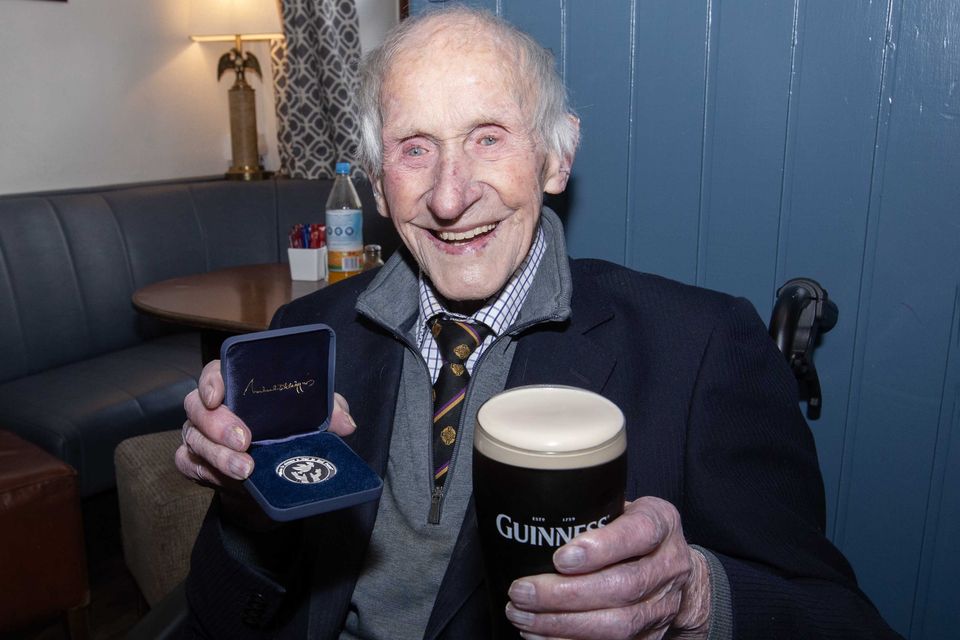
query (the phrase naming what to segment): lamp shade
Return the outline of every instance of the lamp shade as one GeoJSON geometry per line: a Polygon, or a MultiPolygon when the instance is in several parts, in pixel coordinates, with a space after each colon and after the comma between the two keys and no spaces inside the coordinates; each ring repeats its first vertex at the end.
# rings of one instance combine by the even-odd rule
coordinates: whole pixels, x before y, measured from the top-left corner
{"type": "Polygon", "coordinates": [[[195,41],[234,41],[238,36],[243,40],[271,40],[283,38],[278,4],[277,0],[190,0],[190,37],[195,41]]]}

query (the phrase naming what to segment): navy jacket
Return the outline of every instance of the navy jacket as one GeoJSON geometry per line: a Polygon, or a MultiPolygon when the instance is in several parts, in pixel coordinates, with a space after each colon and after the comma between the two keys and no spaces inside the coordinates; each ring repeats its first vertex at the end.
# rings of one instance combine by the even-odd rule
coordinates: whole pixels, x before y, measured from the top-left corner
{"type": "MultiPolygon", "coordinates": [[[[569,321],[532,327],[520,336],[506,387],[545,383],[575,385],[603,394],[624,410],[628,428],[628,499],[651,494],[668,500],[678,508],[687,540],[713,552],[724,566],[730,585],[735,638],[896,638],[858,588],[848,562],[826,538],[823,489],[812,436],[798,409],[796,382],[752,307],[745,301],[594,260],[571,261],[573,282],[572,315],[569,321]]],[[[225,550],[216,500],[197,540],[187,587],[191,635],[238,638],[283,637],[336,638],[346,614],[376,514],[375,503],[321,516],[258,537],[262,557],[239,560],[225,550]]],[[[395,336],[354,312],[354,301],[371,279],[367,273],[291,303],[276,315],[275,327],[324,322],[337,331],[337,390],[348,398],[358,429],[347,441],[381,476],[385,470],[404,347],[395,336]]],[[[426,631],[425,638],[487,638],[487,610],[473,509],[469,508],[426,631]]]]}

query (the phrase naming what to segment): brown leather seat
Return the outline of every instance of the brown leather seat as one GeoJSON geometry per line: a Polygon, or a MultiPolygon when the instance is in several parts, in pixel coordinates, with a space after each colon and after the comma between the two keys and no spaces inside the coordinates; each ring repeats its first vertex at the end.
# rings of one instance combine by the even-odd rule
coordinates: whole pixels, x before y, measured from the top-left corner
{"type": "Polygon", "coordinates": [[[10,631],[61,612],[66,614],[71,636],[79,639],[87,634],[86,611],[90,596],[89,592],[77,474],[73,468],[45,451],[9,432],[0,430],[0,568],[0,631],[10,631]]]}

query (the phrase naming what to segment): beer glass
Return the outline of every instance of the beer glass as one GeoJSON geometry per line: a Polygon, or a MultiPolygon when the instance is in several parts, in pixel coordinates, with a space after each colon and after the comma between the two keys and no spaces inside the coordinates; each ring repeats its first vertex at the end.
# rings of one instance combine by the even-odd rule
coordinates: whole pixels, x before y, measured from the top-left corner
{"type": "Polygon", "coordinates": [[[556,550],[584,531],[605,526],[623,511],[626,470],[626,440],[623,414],[615,404],[598,394],[569,386],[537,386],[518,387],[496,395],[480,406],[474,438],[473,485],[478,526],[489,592],[495,638],[518,638],[518,633],[504,615],[509,586],[515,578],[555,571],[551,557],[556,550]]]}

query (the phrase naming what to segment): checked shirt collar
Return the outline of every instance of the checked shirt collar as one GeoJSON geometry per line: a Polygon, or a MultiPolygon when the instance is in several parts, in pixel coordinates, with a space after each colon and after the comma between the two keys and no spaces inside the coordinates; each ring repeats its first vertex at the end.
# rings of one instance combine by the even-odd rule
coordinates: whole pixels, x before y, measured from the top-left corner
{"type": "Polygon", "coordinates": [[[514,323],[526,298],[546,248],[546,243],[543,228],[539,224],[532,245],[524,261],[499,293],[493,297],[480,309],[470,317],[447,311],[439,301],[428,279],[421,270],[419,278],[419,307],[416,338],[417,343],[430,371],[432,381],[436,382],[442,363],[441,357],[428,325],[430,320],[439,315],[446,315],[453,318],[478,322],[488,327],[492,332],[474,352],[466,363],[467,371],[472,373],[474,363],[488,346],[514,323]]]}

